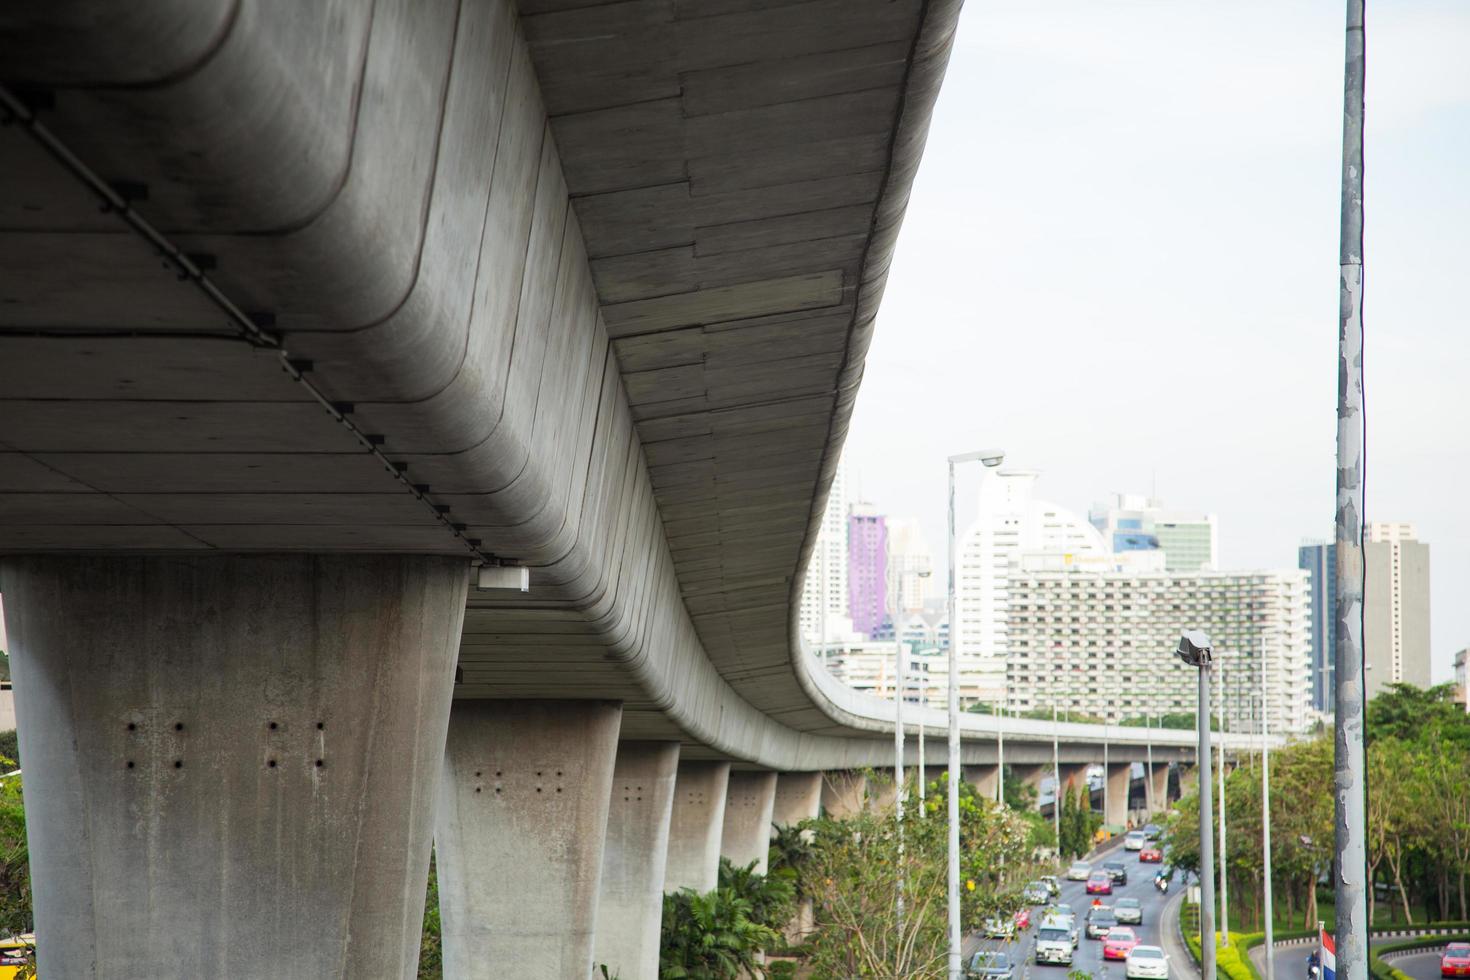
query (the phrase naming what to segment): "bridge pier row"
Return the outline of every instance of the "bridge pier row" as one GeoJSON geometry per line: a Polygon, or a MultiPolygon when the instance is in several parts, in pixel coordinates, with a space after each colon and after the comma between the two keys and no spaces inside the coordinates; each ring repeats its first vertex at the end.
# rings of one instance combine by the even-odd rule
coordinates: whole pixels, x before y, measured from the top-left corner
{"type": "Polygon", "coordinates": [[[856,771],[840,770],[825,772],[823,776],[821,794],[821,807],[828,816],[837,819],[842,819],[855,815],[863,808],[867,792],[867,779],[864,773],[856,771]]]}
{"type": "Polygon", "coordinates": [[[445,976],[460,980],[508,977],[581,977],[590,975],[607,823],[622,709],[619,702],[556,700],[457,701],[451,715],[435,820],[435,832],[445,976]]]}
{"type": "Polygon", "coordinates": [[[721,855],[738,868],[756,862],[755,872],[762,874],[767,872],[772,821],[777,783],[777,773],[773,771],[732,771],[729,775],[721,836],[721,855]]]}
{"type": "Polygon", "coordinates": [[[823,774],[819,772],[784,772],[778,774],[773,806],[771,836],[775,836],[775,827],[791,826],[820,815],[823,774]]]}
{"type": "Polygon", "coordinates": [[[999,765],[995,764],[971,764],[962,766],[961,771],[963,780],[970,783],[979,797],[992,800],[996,798],[1000,777],[999,765]]]}
{"type": "Polygon", "coordinates": [[[126,976],[414,977],[416,970],[431,838],[433,797],[445,740],[469,569],[463,560],[433,557],[222,555],[15,557],[0,562],[26,782],[27,820],[40,967],[47,976],[79,978],[126,976]]]}
{"type": "Polygon", "coordinates": [[[1008,767],[1014,776],[1037,791],[1037,805],[1039,809],[1040,787],[1044,779],[1054,774],[1051,765],[1033,763],[1017,764],[1012,763],[1008,767]]]}
{"type": "Polygon", "coordinates": [[[1199,791],[1199,770],[1197,765],[1185,763],[1180,763],[1177,770],[1179,794],[1181,798],[1199,791]]]}
{"type": "Polygon", "coordinates": [[[1063,795],[1073,791],[1078,787],[1082,787],[1085,792],[1087,784],[1086,780],[1087,764],[1083,763],[1064,763],[1059,766],[1063,795]]]}
{"type": "Polygon", "coordinates": [[[1131,762],[1116,763],[1110,762],[1105,767],[1106,802],[1104,814],[1104,824],[1111,826],[1122,826],[1127,823],[1129,810],[1128,804],[1131,785],[1131,762]]]}
{"type": "Polygon", "coordinates": [[[626,977],[656,977],[658,969],[663,888],[679,749],[678,742],[621,741],[618,745],[605,835],[594,944],[594,964],[608,964],[610,974],[626,977]]]}
{"type": "Polygon", "coordinates": [[[670,893],[687,887],[703,895],[717,886],[720,851],[730,772],[729,761],[681,761],[678,766],[668,840],[663,892],[670,893]]]}

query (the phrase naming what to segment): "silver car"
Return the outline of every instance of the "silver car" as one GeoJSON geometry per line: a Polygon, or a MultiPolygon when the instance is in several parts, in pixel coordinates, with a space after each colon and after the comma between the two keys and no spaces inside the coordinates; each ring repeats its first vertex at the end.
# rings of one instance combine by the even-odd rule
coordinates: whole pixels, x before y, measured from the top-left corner
{"type": "Polygon", "coordinates": [[[1143,915],[1140,901],[1136,898],[1120,897],[1115,900],[1113,907],[1115,916],[1119,924],[1136,925],[1142,925],[1143,915]]]}

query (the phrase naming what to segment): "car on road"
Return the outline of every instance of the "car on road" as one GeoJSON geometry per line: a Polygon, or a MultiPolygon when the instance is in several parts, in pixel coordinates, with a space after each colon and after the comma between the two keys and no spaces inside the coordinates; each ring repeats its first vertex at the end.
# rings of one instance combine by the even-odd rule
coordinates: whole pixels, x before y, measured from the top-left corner
{"type": "Polygon", "coordinates": [[[1037,964],[1052,964],[1071,965],[1075,948],[1073,934],[1063,928],[1044,923],[1037,933],[1034,949],[1034,959],[1037,964]]]}
{"type": "Polygon", "coordinates": [[[982,932],[986,938],[1008,940],[1013,939],[1016,933],[1016,927],[1013,917],[1001,915],[995,915],[986,918],[982,925],[982,932]]]}
{"type": "Polygon", "coordinates": [[[1039,922],[1040,929],[1060,929],[1067,933],[1072,946],[1076,948],[1080,942],[1076,925],[1076,916],[1071,912],[1069,907],[1063,906],[1067,911],[1059,911],[1054,907],[1050,907],[1043,912],[1039,922]]]}
{"type": "Polygon", "coordinates": [[[1115,900],[1113,907],[1115,916],[1120,924],[1135,925],[1141,925],[1143,918],[1141,903],[1138,898],[1120,897],[1115,900]]]}
{"type": "Polygon", "coordinates": [[[1128,832],[1124,840],[1124,849],[1128,851],[1138,851],[1142,849],[1146,842],[1146,836],[1142,830],[1128,832]]]}
{"type": "Polygon", "coordinates": [[[1162,833],[1162,829],[1159,825],[1152,823],[1148,823],[1141,829],[1147,839],[1151,841],[1158,839],[1162,833]]]}
{"type": "Polygon", "coordinates": [[[1039,877],[1038,881],[1045,885],[1053,898],[1060,896],[1060,885],[1055,875],[1044,875],[1039,877]]]}
{"type": "Polygon", "coordinates": [[[1131,980],[1169,980],[1168,960],[1161,947],[1148,945],[1135,945],[1128,953],[1125,963],[1125,977],[1131,980]]]}
{"type": "Polygon", "coordinates": [[[1067,880],[1080,881],[1086,881],[1091,873],[1091,866],[1085,862],[1074,862],[1069,868],[1066,874],[1067,880]]]}
{"type": "Polygon", "coordinates": [[[1090,908],[1086,918],[1086,936],[1091,939],[1100,939],[1105,938],[1110,930],[1118,925],[1112,907],[1100,905],[1090,908]]]}
{"type": "Polygon", "coordinates": [[[1052,893],[1042,881],[1033,881],[1028,883],[1023,891],[1024,900],[1033,905],[1044,905],[1050,900],[1052,893]]]}
{"type": "Polygon", "coordinates": [[[1103,868],[1113,879],[1114,883],[1127,886],[1128,881],[1128,874],[1126,865],[1121,861],[1108,861],[1103,863],[1103,868]]]}
{"type": "Polygon", "coordinates": [[[1103,947],[1102,951],[1104,960],[1126,960],[1128,954],[1135,946],[1139,945],[1139,939],[1137,935],[1132,929],[1125,926],[1115,926],[1110,928],[1103,940],[1103,947]]]}
{"type": "Polygon", "coordinates": [[[1161,849],[1156,843],[1150,843],[1140,850],[1138,858],[1140,863],[1162,863],[1163,854],[1161,849]]]}
{"type": "Polygon", "coordinates": [[[966,978],[1002,978],[1008,980],[1014,977],[1014,962],[1006,952],[981,950],[972,955],[966,971],[966,978]]]}
{"type": "Polygon", "coordinates": [[[1112,895],[1114,880],[1112,876],[1105,871],[1098,871],[1087,879],[1085,890],[1087,895],[1101,894],[1112,895]]]}
{"type": "Polygon", "coordinates": [[[1031,913],[1029,908],[1023,907],[1014,914],[1013,920],[1016,930],[1023,931],[1031,926],[1031,913]]]}
{"type": "Polygon", "coordinates": [[[1442,977],[1463,976],[1470,976],[1470,944],[1458,942],[1447,944],[1440,959],[1440,973],[1442,977]]]}

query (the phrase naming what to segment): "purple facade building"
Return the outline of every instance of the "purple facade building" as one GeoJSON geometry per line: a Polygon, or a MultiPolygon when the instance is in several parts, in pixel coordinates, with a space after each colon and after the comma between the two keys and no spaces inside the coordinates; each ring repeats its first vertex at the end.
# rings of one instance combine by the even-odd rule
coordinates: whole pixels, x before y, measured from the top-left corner
{"type": "Polygon", "coordinates": [[[869,637],[878,632],[886,620],[888,584],[886,575],[887,555],[887,531],[884,516],[875,512],[869,505],[853,504],[848,521],[848,573],[849,613],[855,631],[869,637]]]}

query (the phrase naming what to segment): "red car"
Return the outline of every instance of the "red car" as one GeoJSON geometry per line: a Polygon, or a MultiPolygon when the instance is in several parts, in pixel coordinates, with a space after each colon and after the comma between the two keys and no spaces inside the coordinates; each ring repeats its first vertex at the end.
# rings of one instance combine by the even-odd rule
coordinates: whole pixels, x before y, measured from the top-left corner
{"type": "Polygon", "coordinates": [[[1440,970],[1442,977],[1461,976],[1470,976],[1470,943],[1456,942],[1447,945],[1441,957],[1440,970]]]}
{"type": "Polygon", "coordinates": [[[1024,907],[1016,912],[1013,920],[1017,931],[1022,931],[1030,927],[1031,915],[1029,908],[1024,907]]]}
{"type": "Polygon", "coordinates": [[[1110,928],[1103,942],[1103,959],[1108,960],[1126,960],[1129,953],[1140,941],[1132,929],[1120,926],[1110,928]]]}
{"type": "Polygon", "coordinates": [[[1149,844],[1140,851],[1138,859],[1140,863],[1162,863],[1162,850],[1157,844],[1149,844]]]}
{"type": "Polygon", "coordinates": [[[1113,878],[1108,872],[1097,872],[1087,879],[1085,889],[1087,894],[1104,894],[1111,895],[1113,890],[1113,878]]]}

